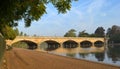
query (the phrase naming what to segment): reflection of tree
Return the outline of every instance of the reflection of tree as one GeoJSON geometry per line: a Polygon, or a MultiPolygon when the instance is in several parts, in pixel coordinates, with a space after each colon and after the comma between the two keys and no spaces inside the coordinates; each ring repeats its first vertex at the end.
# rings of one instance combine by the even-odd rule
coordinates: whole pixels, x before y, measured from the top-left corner
{"type": "Polygon", "coordinates": [[[76,54],[74,53],[67,53],[66,56],[73,57],[75,57],[76,54]]]}
{"type": "Polygon", "coordinates": [[[46,51],[52,51],[52,50],[55,50],[60,47],[60,44],[57,42],[56,41],[49,40],[42,43],[41,43],[41,46],[44,47],[44,50],[46,50],[46,51]],[[42,46],[43,45],[43,46],[42,46]]]}
{"type": "Polygon", "coordinates": [[[50,51],[55,50],[61,46],[57,43],[47,43],[47,46],[46,51],[50,51]]]}
{"type": "Polygon", "coordinates": [[[88,53],[79,53],[79,56],[83,58],[84,58],[90,54],[88,53]]]}
{"type": "Polygon", "coordinates": [[[119,60],[120,60],[120,46],[116,46],[112,48],[110,47],[109,47],[107,52],[108,58],[111,58],[114,63],[119,60]]]}
{"type": "Polygon", "coordinates": [[[104,61],[105,56],[104,53],[105,52],[101,52],[99,53],[95,53],[95,58],[99,61],[104,61]]]}

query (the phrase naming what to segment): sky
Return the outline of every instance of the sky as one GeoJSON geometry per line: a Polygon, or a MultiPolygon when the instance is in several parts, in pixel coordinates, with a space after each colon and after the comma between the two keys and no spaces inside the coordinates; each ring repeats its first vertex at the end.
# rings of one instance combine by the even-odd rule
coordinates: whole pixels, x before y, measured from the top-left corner
{"type": "Polygon", "coordinates": [[[94,33],[94,31],[99,27],[103,27],[106,31],[107,29],[108,28],[114,26],[112,25],[116,25],[120,26],[120,0],[80,0],[76,2],[71,3],[73,4],[72,5],[70,12],[69,10],[66,14],[58,14],[58,11],[52,6],[54,5],[48,4],[47,6],[47,10],[46,8],[47,14],[45,14],[37,21],[33,21],[30,27],[26,28],[24,25],[24,21],[23,20],[19,21],[19,25],[18,27],[19,31],[21,31],[27,34],[32,36],[32,35],[36,34],[38,36],[64,36],[65,33],[71,29],[75,29],[76,30],[76,34],[81,31],[86,30],[86,32],[91,33],[89,34],[94,33]]]}

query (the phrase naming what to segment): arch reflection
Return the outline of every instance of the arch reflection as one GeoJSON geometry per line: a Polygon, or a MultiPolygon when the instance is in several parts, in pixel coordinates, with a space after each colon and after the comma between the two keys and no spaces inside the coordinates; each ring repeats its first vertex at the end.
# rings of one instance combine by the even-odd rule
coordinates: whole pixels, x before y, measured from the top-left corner
{"type": "Polygon", "coordinates": [[[60,44],[57,42],[52,40],[48,40],[46,41],[45,41],[40,44],[40,48],[45,50],[48,51],[54,50],[60,47],[60,44]]]}
{"type": "Polygon", "coordinates": [[[37,44],[31,41],[26,40],[23,40],[16,42],[11,45],[14,47],[23,48],[32,50],[37,49],[37,44]]]}
{"type": "Polygon", "coordinates": [[[80,44],[81,47],[84,48],[90,48],[92,46],[92,42],[88,41],[82,41],[80,44]]]}
{"type": "Polygon", "coordinates": [[[103,47],[104,46],[104,42],[100,41],[96,41],[94,44],[95,47],[103,47]]]}
{"type": "Polygon", "coordinates": [[[72,40],[67,40],[69,41],[65,41],[63,44],[63,47],[66,48],[74,48],[78,47],[78,43],[72,40]]]}

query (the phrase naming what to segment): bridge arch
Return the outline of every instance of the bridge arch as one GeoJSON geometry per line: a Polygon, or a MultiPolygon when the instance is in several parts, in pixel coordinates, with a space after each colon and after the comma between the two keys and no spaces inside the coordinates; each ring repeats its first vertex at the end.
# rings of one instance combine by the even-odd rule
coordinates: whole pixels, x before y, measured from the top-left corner
{"type": "Polygon", "coordinates": [[[90,48],[92,46],[92,42],[88,41],[89,40],[85,40],[81,42],[80,43],[80,47],[85,48],[90,48]]]}
{"type": "Polygon", "coordinates": [[[12,42],[12,46],[21,48],[25,48],[33,50],[33,49],[37,49],[37,44],[35,42],[28,40],[20,40],[18,41],[17,41],[13,43],[12,42]]]}
{"type": "Polygon", "coordinates": [[[76,41],[72,40],[66,40],[68,41],[64,41],[62,46],[64,47],[62,48],[74,48],[78,47],[78,43],[76,41]]]}
{"type": "Polygon", "coordinates": [[[40,49],[43,49],[49,51],[54,50],[60,47],[60,43],[56,41],[52,40],[44,40],[46,41],[42,41],[40,44],[40,49]]]}
{"type": "Polygon", "coordinates": [[[94,46],[97,47],[103,47],[104,46],[104,42],[99,40],[95,42],[94,41],[94,46]]]}
{"type": "MultiPolygon", "coordinates": [[[[49,41],[47,42],[51,41],[55,41],[53,42],[58,43],[61,45],[59,46],[64,46],[62,45],[68,42],[71,41],[75,42],[78,46],[83,46],[85,43],[86,46],[83,47],[86,47],[87,46],[87,43],[89,47],[90,44],[90,46],[93,45],[93,46],[96,45],[96,43],[100,41],[105,42],[104,38],[98,38],[94,37],[96,38],[92,37],[38,37],[24,36],[17,36],[14,40],[10,41],[7,40],[6,43],[11,46],[13,43],[18,42],[23,40],[27,41],[25,40],[33,42],[37,44],[38,48],[40,48],[39,46],[40,46],[42,42],[44,42],[49,41]],[[86,42],[88,41],[88,43],[86,42]]],[[[47,43],[43,43],[46,44],[47,46],[47,43]]],[[[93,48],[95,47],[91,47],[93,48]]],[[[36,49],[38,50],[40,49],[36,49]]]]}
{"type": "Polygon", "coordinates": [[[11,43],[11,45],[17,42],[22,41],[29,41],[37,44],[38,43],[34,40],[30,39],[14,39],[11,43]]]}

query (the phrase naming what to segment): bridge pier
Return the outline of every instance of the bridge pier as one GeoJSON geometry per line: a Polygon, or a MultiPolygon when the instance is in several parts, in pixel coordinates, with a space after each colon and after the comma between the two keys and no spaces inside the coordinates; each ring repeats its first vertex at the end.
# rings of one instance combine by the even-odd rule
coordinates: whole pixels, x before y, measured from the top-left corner
{"type": "Polygon", "coordinates": [[[79,48],[82,48],[80,46],[80,42],[77,42],[79,48]]]}
{"type": "Polygon", "coordinates": [[[63,43],[60,43],[60,47],[58,48],[63,48],[63,43]]]}
{"type": "Polygon", "coordinates": [[[92,42],[92,44],[91,48],[96,48],[94,44],[94,42],[92,42]]]}
{"type": "Polygon", "coordinates": [[[40,46],[38,42],[37,44],[37,46],[36,50],[40,50],[40,46]]]}

